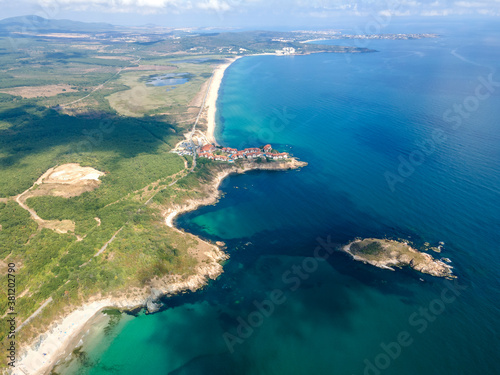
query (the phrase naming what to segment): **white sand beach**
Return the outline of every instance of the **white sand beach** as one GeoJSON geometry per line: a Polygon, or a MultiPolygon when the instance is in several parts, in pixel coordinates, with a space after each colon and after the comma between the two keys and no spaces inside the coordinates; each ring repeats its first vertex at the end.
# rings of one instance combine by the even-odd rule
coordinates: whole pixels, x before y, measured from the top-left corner
{"type": "Polygon", "coordinates": [[[211,81],[210,85],[205,102],[205,107],[207,110],[206,114],[207,122],[207,126],[206,137],[209,143],[217,143],[214,135],[216,126],[216,112],[217,110],[216,105],[218,97],[219,90],[221,85],[224,74],[227,68],[240,57],[236,57],[230,61],[219,66],[215,69],[211,81]]]}

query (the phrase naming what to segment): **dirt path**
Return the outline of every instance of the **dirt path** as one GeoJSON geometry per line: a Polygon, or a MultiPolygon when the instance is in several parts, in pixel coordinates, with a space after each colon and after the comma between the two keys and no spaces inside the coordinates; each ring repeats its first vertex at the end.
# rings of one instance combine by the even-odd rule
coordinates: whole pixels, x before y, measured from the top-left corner
{"type": "MultiPolygon", "coordinates": [[[[74,101],[65,104],[61,104],[60,107],[64,107],[75,104],[87,98],[97,91],[101,89],[108,83],[121,73],[122,71],[126,69],[126,67],[122,67],[110,78],[108,80],[96,87],[87,95],[74,101]]],[[[139,57],[138,58],[135,62],[136,64],[140,63],[138,62],[143,58],[139,57]]]]}
{"type": "Polygon", "coordinates": [[[42,305],[17,328],[18,331],[25,325],[27,324],[39,314],[47,305],[53,301],[52,297],[49,297],[42,305]]]}
{"type": "MultiPolygon", "coordinates": [[[[103,253],[107,248],[115,239],[117,236],[128,222],[123,226],[116,232],[113,235],[94,256],[95,257],[96,257],[103,253]]],[[[180,180],[188,175],[193,170],[189,170],[185,176],[182,176],[160,189],[147,200],[144,204],[144,205],[148,205],[151,201],[156,195],[167,187],[173,186],[175,184],[180,180]]],[[[187,161],[186,163],[186,169],[187,167],[187,161]]]]}
{"type": "MultiPolygon", "coordinates": [[[[214,77],[214,71],[208,85],[198,114],[192,129],[189,135],[189,139],[192,144],[193,142],[192,138],[193,138],[194,133],[195,135],[196,127],[203,112],[204,111],[207,98],[210,92],[210,90],[214,77]]],[[[193,152],[193,161],[192,166],[189,172],[190,174],[195,169],[197,164],[196,159],[196,152],[193,152]]]]}
{"type": "MultiPolygon", "coordinates": [[[[192,129],[189,135],[189,138],[192,143],[192,138],[196,130],[196,127],[202,114],[205,107],[206,100],[209,94],[214,75],[213,74],[208,85],[198,114],[195,121],[192,129]]],[[[185,177],[192,172],[193,172],[196,167],[196,153],[193,153],[193,161],[191,169],[187,171],[186,175],[180,177],[169,184],[160,189],[147,200],[143,205],[148,205],[156,195],[167,187],[170,187],[174,185],[180,180],[185,177]]],[[[115,239],[127,223],[123,226],[116,232],[113,235],[93,257],[96,257],[103,253],[107,248],[115,239]]],[[[187,161],[184,158],[185,170],[178,172],[180,173],[184,172],[188,167],[187,161]]],[[[110,203],[112,204],[116,203],[121,200],[121,199],[116,202],[110,203]]]]}
{"type": "Polygon", "coordinates": [[[109,244],[111,244],[119,233],[121,232],[124,227],[123,225],[119,230],[114,233],[110,240],[107,241],[102,247],[94,256],[95,257],[99,256],[101,253],[105,251],[109,244]]]}
{"type": "Polygon", "coordinates": [[[15,197],[15,201],[24,209],[29,212],[32,217],[39,225],[43,225],[44,224],[44,220],[38,216],[36,212],[25,204],[25,199],[23,199],[24,195],[30,192],[32,188],[31,186],[30,188],[25,191],[19,195],[15,197]]]}

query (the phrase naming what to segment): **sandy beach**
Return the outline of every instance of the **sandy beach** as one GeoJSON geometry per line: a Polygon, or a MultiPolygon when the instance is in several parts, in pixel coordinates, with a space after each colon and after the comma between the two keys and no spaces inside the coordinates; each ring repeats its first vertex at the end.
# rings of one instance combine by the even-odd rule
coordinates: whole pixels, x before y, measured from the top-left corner
{"type": "MultiPolygon", "coordinates": [[[[105,299],[83,305],[59,321],[52,324],[51,328],[43,335],[42,335],[29,347],[22,353],[16,366],[16,370],[12,374],[45,374],[50,372],[54,365],[68,354],[67,351],[72,350],[79,336],[83,334],[88,323],[94,318],[99,316],[100,311],[109,306],[117,305],[119,301],[114,301],[110,299],[105,299]]],[[[132,305],[124,304],[121,308],[130,308],[135,307],[132,305]]],[[[136,306],[139,305],[140,301],[136,301],[136,306]]]]}
{"type": "Polygon", "coordinates": [[[206,137],[209,143],[217,143],[214,135],[216,126],[216,112],[217,110],[216,105],[218,97],[218,93],[226,70],[231,64],[241,57],[237,57],[217,67],[214,71],[209,88],[206,99],[205,104],[207,111],[206,113],[207,125],[206,137]]]}

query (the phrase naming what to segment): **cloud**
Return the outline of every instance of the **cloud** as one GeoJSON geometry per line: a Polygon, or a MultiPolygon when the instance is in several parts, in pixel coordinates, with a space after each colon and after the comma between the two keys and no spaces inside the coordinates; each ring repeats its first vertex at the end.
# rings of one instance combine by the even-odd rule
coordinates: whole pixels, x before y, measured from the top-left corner
{"type": "MultiPolygon", "coordinates": [[[[285,15],[290,14],[301,15],[307,17],[329,17],[333,15],[349,15],[390,14],[396,16],[418,15],[427,16],[459,14],[475,14],[496,15],[500,14],[500,0],[353,0],[195,0],[21,0],[25,3],[44,8],[56,9],[62,11],[85,12],[83,11],[151,14],[170,14],[204,13],[215,14],[238,12],[259,13],[268,12],[285,15]]],[[[0,4],[8,5],[12,0],[0,0],[0,4]]]]}
{"type": "Polygon", "coordinates": [[[202,9],[215,11],[218,12],[228,11],[232,8],[231,7],[227,2],[219,0],[207,0],[209,1],[198,3],[198,7],[202,9]]]}

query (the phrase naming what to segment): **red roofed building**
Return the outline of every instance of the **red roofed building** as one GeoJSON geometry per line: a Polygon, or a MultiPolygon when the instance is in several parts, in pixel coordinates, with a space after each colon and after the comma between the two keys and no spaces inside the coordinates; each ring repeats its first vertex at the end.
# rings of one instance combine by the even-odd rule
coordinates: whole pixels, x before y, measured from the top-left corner
{"type": "Polygon", "coordinates": [[[272,150],[272,146],[270,144],[266,144],[268,145],[265,145],[263,149],[265,153],[266,152],[271,152],[272,150]]]}
{"type": "Polygon", "coordinates": [[[213,145],[209,144],[205,145],[201,148],[200,153],[209,152],[211,152],[215,150],[215,147],[213,145]]]}
{"type": "Polygon", "coordinates": [[[200,153],[199,156],[201,158],[205,158],[213,160],[214,159],[214,155],[213,154],[208,152],[203,152],[205,153],[200,153]]]}
{"type": "Polygon", "coordinates": [[[262,151],[258,148],[246,148],[244,151],[244,153],[254,153],[262,151]]]}

